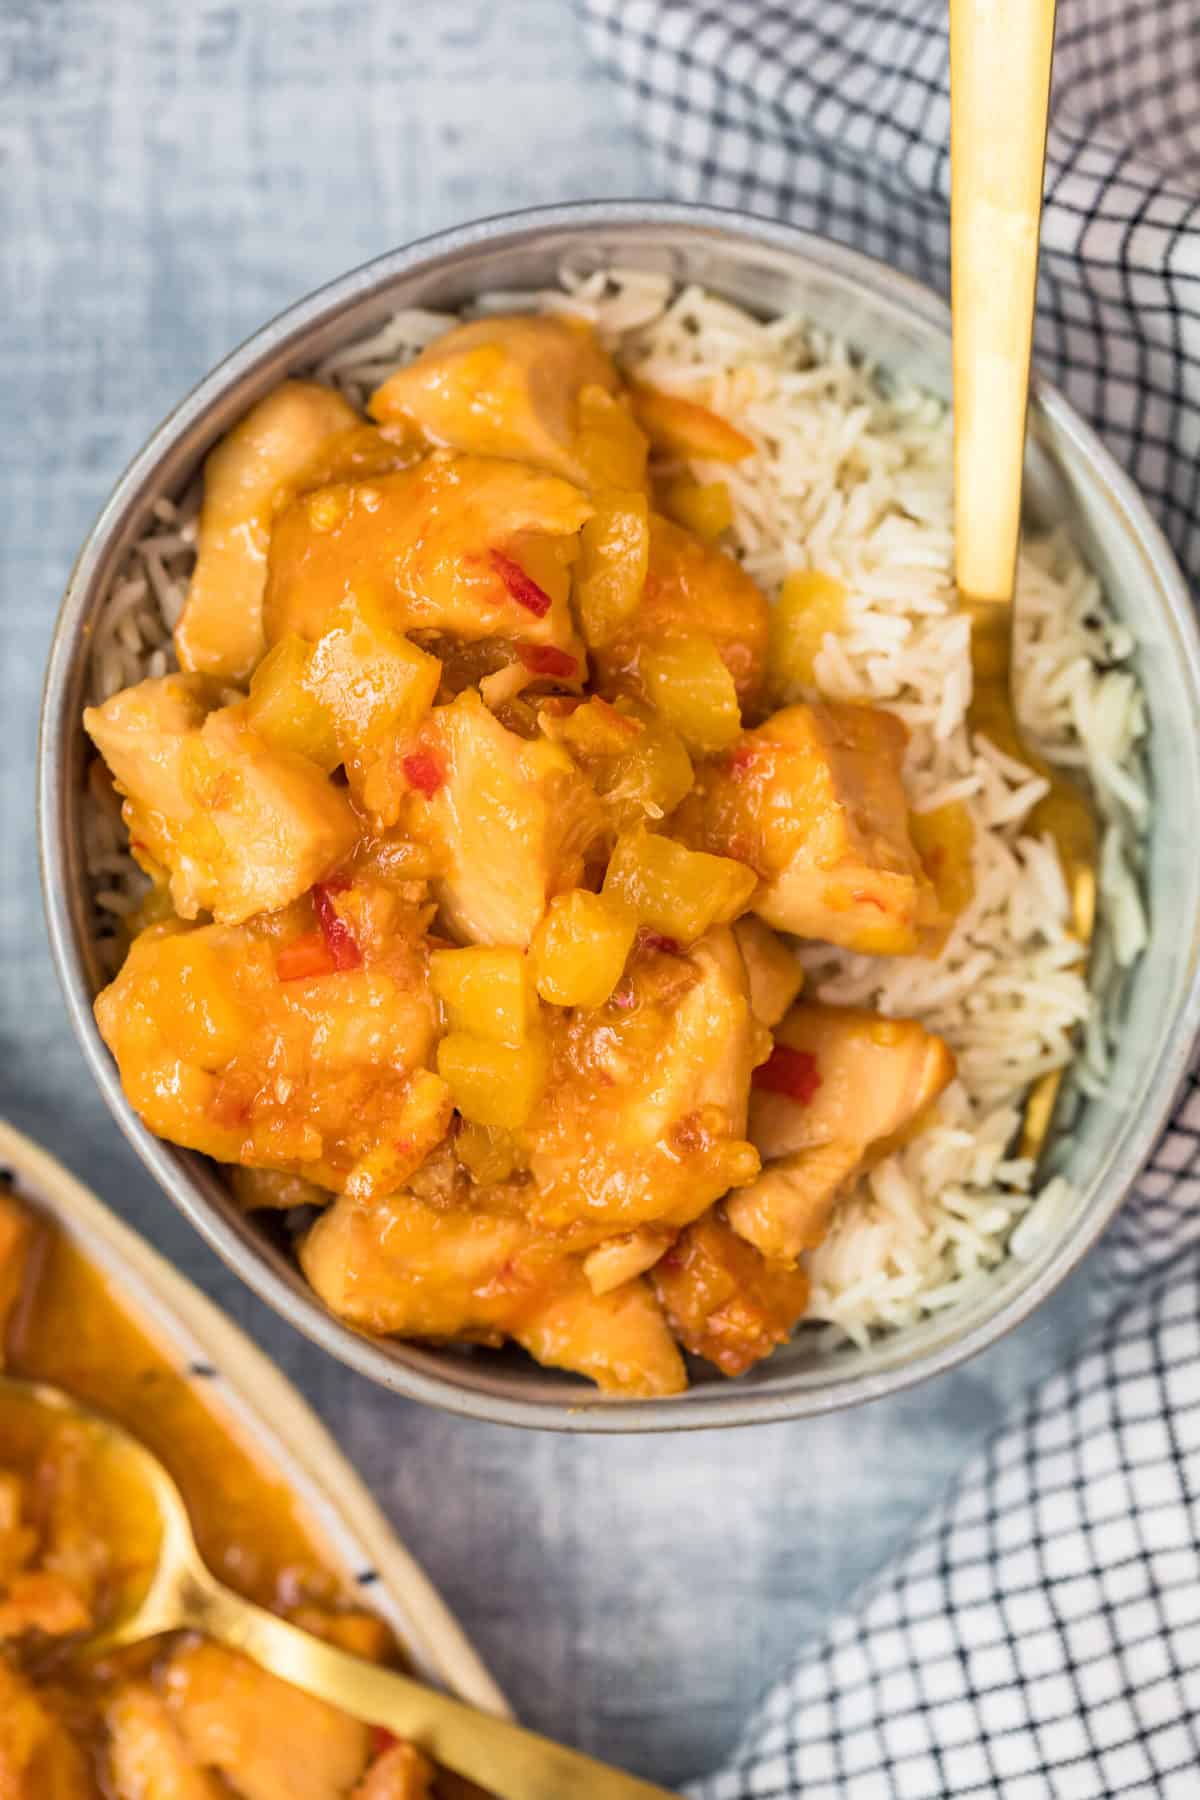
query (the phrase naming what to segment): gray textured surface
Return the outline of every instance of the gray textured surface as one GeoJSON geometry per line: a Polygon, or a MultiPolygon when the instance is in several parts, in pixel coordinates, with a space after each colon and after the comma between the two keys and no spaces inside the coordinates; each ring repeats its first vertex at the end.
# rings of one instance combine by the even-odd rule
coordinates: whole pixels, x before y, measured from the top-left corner
{"type": "Polygon", "coordinates": [[[967,1371],[848,1418],[683,1439],[586,1441],[524,1436],[432,1415],[389,1398],[325,1360],[241,1289],[160,1198],[99,1106],[67,1029],[44,942],[34,860],[33,773],[37,691],[54,608],[75,547],[121,467],[176,396],[244,334],[293,297],[346,267],[429,229],[498,209],[559,199],[646,191],[643,167],[608,91],[591,80],[566,0],[323,5],[84,4],[79,0],[0,0],[0,656],[8,714],[0,788],[0,1111],[51,1147],[234,1314],[282,1363],[329,1420],[529,1721],[672,1781],[714,1761],[767,1676],[882,1561],[1015,1391],[1055,1358],[1080,1317],[1079,1286],[967,1371]]]}

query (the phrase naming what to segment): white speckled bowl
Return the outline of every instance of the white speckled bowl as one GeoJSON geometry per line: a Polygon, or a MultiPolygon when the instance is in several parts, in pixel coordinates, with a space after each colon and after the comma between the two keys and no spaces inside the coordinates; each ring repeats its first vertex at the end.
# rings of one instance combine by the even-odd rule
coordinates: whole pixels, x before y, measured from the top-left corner
{"type": "Polygon", "coordinates": [[[1044,524],[1065,519],[1139,641],[1138,669],[1150,710],[1149,769],[1154,801],[1146,867],[1152,939],[1124,996],[1121,1041],[1106,1095],[1079,1108],[1068,1140],[1059,1132],[1048,1154],[1074,1186],[1075,1198],[1059,1228],[1024,1260],[1005,1263],[979,1299],[858,1352],[821,1353],[801,1337],[735,1384],[704,1370],[685,1396],[653,1402],[615,1401],[512,1355],[472,1354],[367,1338],[333,1317],[309,1290],[292,1261],[236,1208],[212,1164],[153,1138],[132,1114],[92,1017],[91,1001],[101,978],[91,949],[81,843],[84,743],[79,721],[91,624],[108,583],[159,495],[178,495],[215,439],[270,387],[408,306],[457,307],[482,291],[549,286],[566,256],[578,267],[639,266],[698,283],[765,314],[798,309],[895,370],[948,398],[950,375],[948,315],[937,297],[869,259],[781,224],[708,208],[629,202],[555,207],[466,226],[385,256],[305,299],[259,332],[204,380],[160,428],[124,475],[84,546],[67,589],[47,672],[39,766],[40,832],[51,941],[76,1031],[113,1114],[167,1192],[224,1258],[273,1306],[338,1358],[387,1387],[453,1410],[501,1422],[568,1430],[653,1431],[802,1417],[892,1392],[966,1359],[1014,1327],[1057,1287],[1111,1218],[1165,1120],[1200,1019],[1200,861],[1193,848],[1200,807],[1200,645],[1190,599],[1170,551],[1129,480],[1060,395],[1039,382],[1032,407],[1027,482],[1030,511],[1044,524]]]}
{"type": "Polygon", "coordinates": [[[507,1716],[506,1702],[427,1578],[398,1542],[388,1522],[324,1426],[274,1364],[196,1288],[44,1151],[0,1120],[0,1168],[11,1175],[16,1191],[56,1225],[108,1283],[125,1312],[188,1382],[203,1381],[205,1403],[299,1498],[323,1557],[350,1589],[361,1588],[365,1604],[386,1618],[420,1678],[490,1712],[507,1716]]]}

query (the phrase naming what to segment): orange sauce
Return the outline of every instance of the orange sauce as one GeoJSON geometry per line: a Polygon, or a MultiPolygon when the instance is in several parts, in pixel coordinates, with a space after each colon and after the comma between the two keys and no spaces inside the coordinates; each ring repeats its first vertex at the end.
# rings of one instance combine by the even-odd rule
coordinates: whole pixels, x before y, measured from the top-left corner
{"type": "MultiPolygon", "coordinates": [[[[234,1438],[231,1423],[211,1410],[205,1393],[208,1377],[194,1370],[185,1375],[158,1350],[124,1310],[103,1276],[57,1230],[42,1224],[21,1300],[9,1328],[6,1364],[12,1373],[52,1382],[105,1411],[132,1430],[169,1467],[184,1496],[201,1553],[211,1569],[239,1591],[263,1603],[303,1597],[336,1601],[341,1585],[323,1566],[299,1504],[288,1487],[234,1438]]],[[[0,1461],[20,1467],[20,1428],[15,1409],[0,1400],[0,1461]]]]}

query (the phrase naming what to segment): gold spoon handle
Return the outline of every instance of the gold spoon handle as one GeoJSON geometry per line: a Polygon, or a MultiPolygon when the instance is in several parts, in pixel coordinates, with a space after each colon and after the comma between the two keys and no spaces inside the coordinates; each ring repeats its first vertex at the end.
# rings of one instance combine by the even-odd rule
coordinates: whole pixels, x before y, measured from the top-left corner
{"type": "Polygon", "coordinates": [[[956,519],[959,590],[969,600],[1007,604],[1012,598],[1019,530],[1021,486],[1056,0],[950,0],[953,356],[954,370],[956,519]]]}
{"type": "Polygon", "coordinates": [[[664,1790],[501,1719],[483,1713],[400,1674],[366,1662],[312,1636],[228,1590],[197,1568],[179,1597],[186,1624],[245,1654],[271,1673],[366,1723],[382,1726],[411,1741],[442,1766],[473,1781],[501,1800],[651,1800],[679,1800],[664,1790]]]}

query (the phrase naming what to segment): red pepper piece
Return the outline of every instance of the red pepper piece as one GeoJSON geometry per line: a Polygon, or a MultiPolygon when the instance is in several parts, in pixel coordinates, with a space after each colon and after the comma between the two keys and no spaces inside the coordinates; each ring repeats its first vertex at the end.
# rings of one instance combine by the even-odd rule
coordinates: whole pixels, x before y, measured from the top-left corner
{"type": "Polygon", "coordinates": [[[578,671],[578,658],[554,646],[519,643],[515,646],[517,655],[523,666],[533,674],[562,679],[573,679],[578,671]]]}
{"type": "Polygon", "coordinates": [[[321,931],[313,931],[294,940],[282,948],[276,959],[276,971],[279,981],[314,978],[332,973],[336,965],[321,931]]]}
{"type": "Polygon", "coordinates": [[[411,785],[427,797],[433,796],[444,783],[445,771],[439,758],[430,751],[419,750],[404,756],[402,763],[405,776],[411,785]]]}
{"type": "Polygon", "coordinates": [[[816,1059],[810,1052],[791,1048],[782,1044],[776,1044],[766,1062],[755,1069],[752,1075],[752,1085],[757,1088],[783,1095],[802,1105],[810,1104],[821,1084],[816,1059]]]}
{"type": "Polygon", "coordinates": [[[350,927],[339,915],[332,897],[333,893],[344,891],[351,884],[343,879],[338,881],[315,884],[312,892],[320,930],[336,970],[346,970],[360,967],[362,960],[361,951],[350,927]]]}
{"type": "Polygon", "coordinates": [[[399,1742],[399,1738],[386,1727],[375,1725],[370,1728],[370,1736],[371,1752],[374,1757],[379,1757],[399,1742]]]}
{"type": "Polygon", "coordinates": [[[537,617],[544,617],[551,609],[551,598],[514,560],[498,550],[493,549],[488,553],[492,568],[499,577],[513,600],[537,617]]]}

